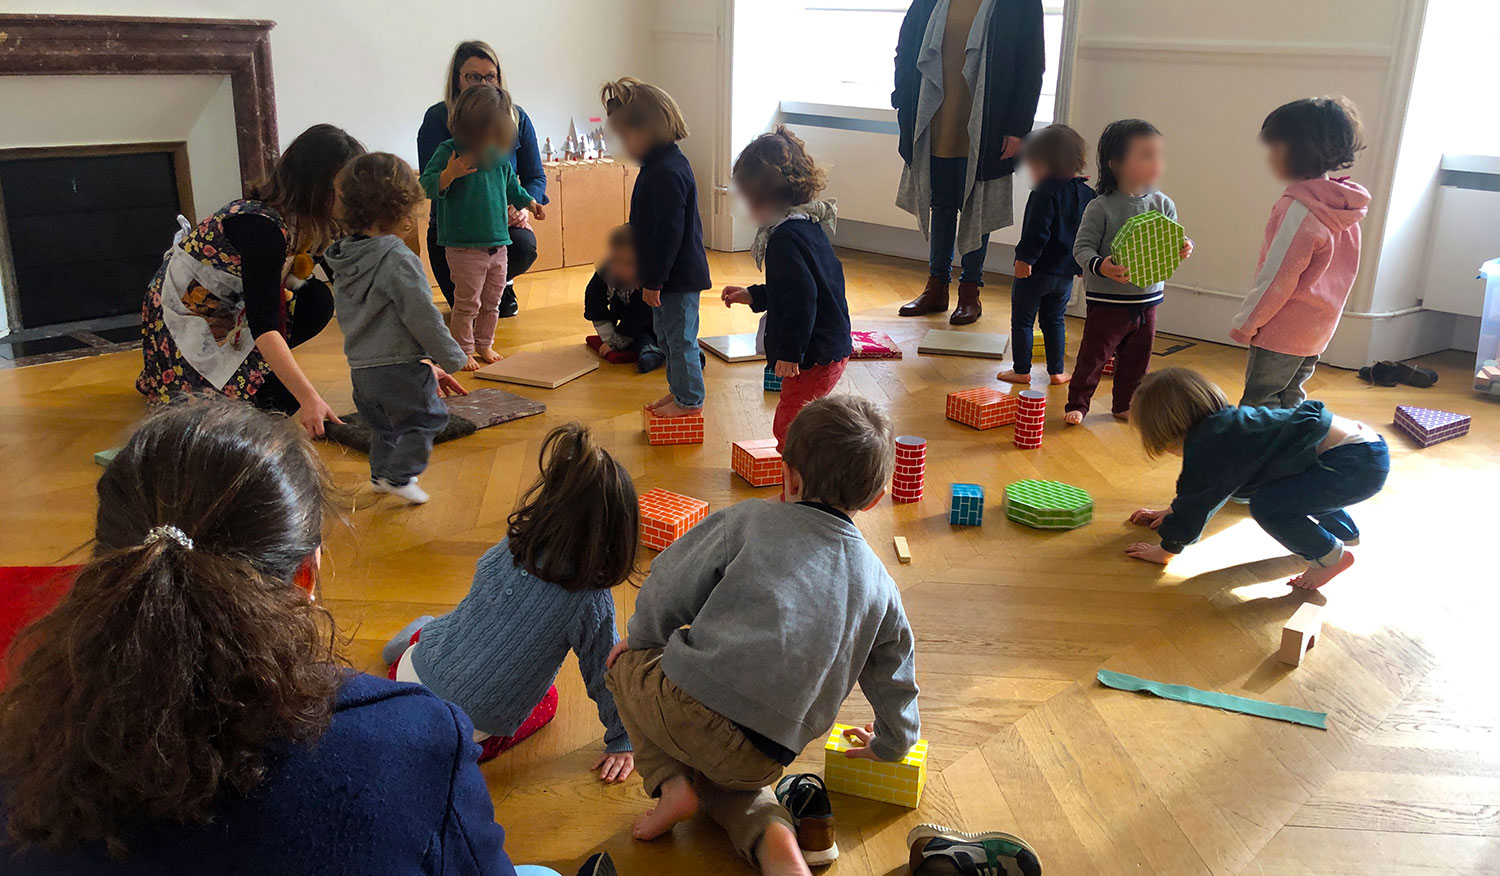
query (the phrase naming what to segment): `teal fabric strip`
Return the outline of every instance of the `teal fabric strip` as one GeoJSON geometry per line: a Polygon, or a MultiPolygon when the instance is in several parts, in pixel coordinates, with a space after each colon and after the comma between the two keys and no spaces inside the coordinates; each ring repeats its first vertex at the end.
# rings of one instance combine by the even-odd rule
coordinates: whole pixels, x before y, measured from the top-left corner
{"type": "Polygon", "coordinates": [[[1102,669],[1097,671],[1097,680],[1107,687],[1130,692],[1145,692],[1166,699],[1277,720],[1325,730],[1327,714],[1223,693],[1202,690],[1191,686],[1163,683],[1102,669]]]}

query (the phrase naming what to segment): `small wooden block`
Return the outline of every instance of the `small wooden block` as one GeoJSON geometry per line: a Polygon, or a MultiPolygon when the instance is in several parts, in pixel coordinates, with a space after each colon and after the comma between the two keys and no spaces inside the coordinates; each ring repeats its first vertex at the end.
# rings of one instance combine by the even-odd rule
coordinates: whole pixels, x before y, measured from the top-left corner
{"type": "Polygon", "coordinates": [[[1280,662],[1295,666],[1300,665],[1307,651],[1313,647],[1321,634],[1322,618],[1321,614],[1323,606],[1315,603],[1308,602],[1301,605],[1283,628],[1281,644],[1276,656],[1280,662]]]}
{"type": "Polygon", "coordinates": [[[601,361],[597,355],[585,347],[570,347],[552,351],[532,351],[517,353],[472,373],[478,378],[551,389],[555,389],[575,379],[598,369],[601,361]]]}
{"type": "Polygon", "coordinates": [[[905,564],[911,563],[912,558],[907,539],[901,536],[895,536],[893,539],[894,546],[900,563],[905,564]]]}
{"type": "Polygon", "coordinates": [[[649,408],[642,408],[642,425],[650,445],[700,444],[704,443],[704,418],[701,413],[686,416],[669,418],[656,416],[649,408]]]}

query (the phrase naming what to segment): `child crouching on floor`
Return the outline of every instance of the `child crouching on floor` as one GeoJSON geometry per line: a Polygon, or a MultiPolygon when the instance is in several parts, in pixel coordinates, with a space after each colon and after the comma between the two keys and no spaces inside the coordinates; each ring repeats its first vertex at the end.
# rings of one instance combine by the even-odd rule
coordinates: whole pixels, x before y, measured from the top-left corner
{"type": "Polygon", "coordinates": [[[837,855],[825,805],[818,829],[805,832],[784,805],[802,775],[783,779],[775,796],[768,789],[809,742],[824,738],[856,680],[873,707],[875,722],[858,734],[863,743],[850,756],[891,761],[904,757],[920,736],[913,637],[895,584],[850,518],[881,500],[894,468],[891,422],[874,404],[862,398],[838,397],[817,400],[803,409],[788,432],[782,463],[787,502],[749,500],[715,513],[686,533],[656,559],[639,595],[627,638],[612,651],[608,683],[632,739],[646,791],[660,801],[633,826],[636,839],[655,839],[701,808],[726,830],[738,851],[766,874],[808,874],[806,858],[826,864],[837,855]]]}
{"type": "Polygon", "coordinates": [[[621,782],[633,771],[632,747],[605,681],[606,660],[618,639],[612,590],[634,571],[638,534],[637,494],[628,472],[592,440],[586,428],[572,423],[553,430],[544,440],[540,455],[541,474],[509,518],[507,536],[479,560],[470,592],[452,612],[437,618],[420,618],[394,637],[383,652],[395,680],[419,683],[463,709],[473,721],[485,761],[512,747],[552,721],[558,703],[554,680],[569,650],[573,651],[605,730],[605,750],[594,765],[604,782],[621,782]]]}
{"type": "Polygon", "coordinates": [[[1231,406],[1220,389],[1192,370],[1172,367],[1147,376],[1136,391],[1132,419],[1150,456],[1168,452],[1183,458],[1175,499],[1168,510],[1139,509],[1130,516],[1130,522],[1155,529],[1161,544],[1135,543],[1125,549],[1131,557],[1163,564],[1198,539],[1209,518],[1232,496],[1248,497],[1251,516],[1273,539],[1310,562],[1309,569],[1289,583],[1303,589],[1317,589],[1352,565],[1355,557],[1345,547],[1358,542],[1359,532],[1345,507],[1372,497],[1383,487],[1391,466],[1385,440],[1368,425],[1333,415],[1321,402],[1306,401],[1291,409],[1231,406]]]}
{"type": "Polygon", "coordinates": [[[343,212],[343,224],[354,233],[335,242],[324,254],[335,288],[335,305],[350,368],[356,408],[371,430],[370,467],[373,490],[393,494],[415,505],[430,499],[416,482],[428,464],[435,436],[447,425],[448,413],[440,394],[467,394],[443,369],[460,369],[469,358],[450,335],[433,303],[431,288],[420,258],[402,242],[414,225],[413,212],[425,196],[412,169],[399,156],[376,152],[350,160],[336,178],[336,193],[343,212]]]}
{"type": "Polygon", "coordinates": [[[633,236],[629,225],[620,225],[611,230],[607,243],[607,252],[584,291],[584,317],[592,322],[600,340],[597,352],[604,358],[612,352],[634,352],[638,369],[642,374],[653,371],[665,364],[665,355],[657,344],[652,307],[645,302],[639,282],[633,236]]]}
{"type": "Polygon", "coordinates": [[[764,345],[767,363],[782,380],[780,397],[773,421],[773,433],[781,449],[793,419],[807,403],[830,394],[842,375],[853,350],[842,266],[827,236],[837,217],[833,201],[814,200],[826,185],[826,175],[806,152],[805,144],[782,125],[774,130],[751,141],[735,162],[732,178],[751,216],[759,226],[753,249],[757,267],[764,267],[766,282],[749,287],[725,286],[721,297],[727,307],[739,302],[766,314],[764,345]]]}

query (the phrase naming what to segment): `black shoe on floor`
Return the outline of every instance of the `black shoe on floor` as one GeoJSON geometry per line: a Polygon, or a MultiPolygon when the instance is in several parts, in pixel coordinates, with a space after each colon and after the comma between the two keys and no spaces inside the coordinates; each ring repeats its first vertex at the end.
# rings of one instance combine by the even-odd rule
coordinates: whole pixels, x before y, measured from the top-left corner
{"type": "Polygon", "coordinates": [[[577,876],[619,876],[609,853],[600,853],[590,857],[579,870],[577,876]]]}
{"type": "Polygon", "coordinates": [[[1377,363],[1373,365],[1360,368],[1357,374],[1359,378],[1378,386],[1387,387],[1393,387],[1399,384],[1385,366],[1390,363],[1377,363]]]}
{"type": "Polygon", "coordinates": [[[1432,369],[1413,365],[1403,362],[1384,362],[1376,364],[1390,366],[1391,372],[1397,382],[1417,388],[1428,388],[1434,385],[1438,380],[1438,374],[1432,369]]]}
{"type": "Polygon", "coordinates": [[[502,298],[499,304],[499,318],[510,318],[516,316],[519,310],[518,300],[516,294],[513,284],[507,283],[503,292],[502,298]]]}

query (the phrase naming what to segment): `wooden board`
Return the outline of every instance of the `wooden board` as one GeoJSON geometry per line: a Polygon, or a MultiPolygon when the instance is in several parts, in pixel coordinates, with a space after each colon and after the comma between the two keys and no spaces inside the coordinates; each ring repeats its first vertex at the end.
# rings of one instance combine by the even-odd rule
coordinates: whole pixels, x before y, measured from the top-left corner
{"type": "Polygon", "coordinates": [[[756,333],[703,337],[698,338],[700,346],[722,360],[732,363],[763,360],[765,355],[756,351],[756,333]]]}
{"type": "Polygon", "coordinates": [[[518,353],[474,372],[474,377],[542,388],[554,389],[597,369],[600,363],[599,356],[585,346],[571,346],[548,351],[531,351],[518,353]]]}
{"type": "Polygon", "coordinates": [[[1008,335],[934,329],[929,331],[920,343],[918,349],[919,353],[995,359],[1004,359],[1008,342],[1008,335]]]}
{"type": "Polygon", "coordinates": [[[561,215],[563,261],[566,266],[592,264],[603,253],[609,230],[625,222],[624,166],[612,163],[585,162],[561,165],[561,189],[565,194],[568,207],[561,215]]]}

